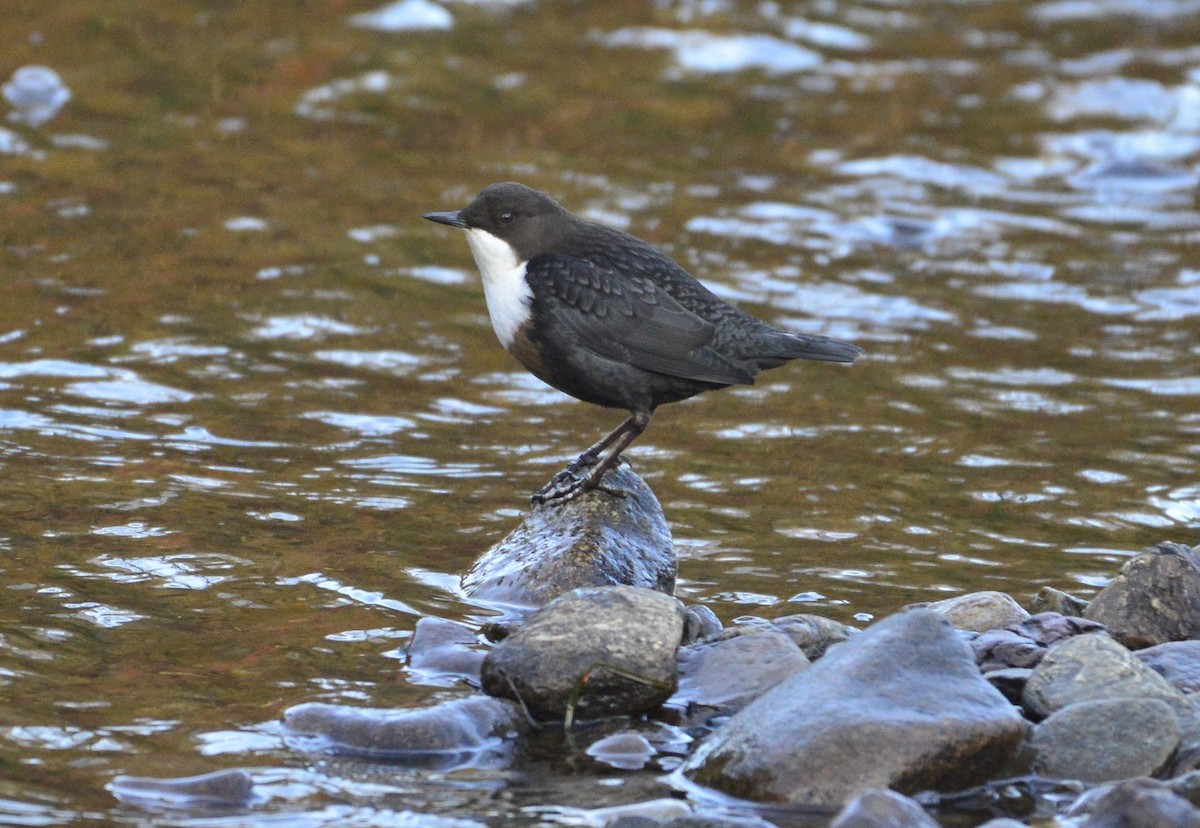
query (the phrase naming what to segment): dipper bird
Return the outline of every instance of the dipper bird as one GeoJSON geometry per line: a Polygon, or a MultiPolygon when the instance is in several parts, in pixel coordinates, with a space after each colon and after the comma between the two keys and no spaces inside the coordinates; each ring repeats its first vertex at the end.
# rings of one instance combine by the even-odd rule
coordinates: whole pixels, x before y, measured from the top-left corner
{"type": "Polygon", "coordinates": [[[758,372],[797,359],[850,363],[863,352],[857,346],[827,337],[786,332],[727,304],[661,251],[627,233],[576,217],[543,192],[512,182],[489,185],[463,210],[427,213],[425,219],[464,230],[482,280],[492,326],[503,347],[536,377],[579,400],[631,412],[623,424],[589,448],[531,498],[534,503],[569,499],[596,488],[633,440],[644,431],[656,407],[710,390],[753,383],[758,372]]]}

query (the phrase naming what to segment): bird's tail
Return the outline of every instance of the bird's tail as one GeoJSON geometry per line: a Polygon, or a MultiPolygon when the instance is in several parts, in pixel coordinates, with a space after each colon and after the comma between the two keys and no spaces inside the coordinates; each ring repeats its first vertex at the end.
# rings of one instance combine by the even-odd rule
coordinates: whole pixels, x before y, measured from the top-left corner
{"type": "Polygon", "coordinates": [[[779,331],[779,336],[775,338],[769,356],[759,360],[760,368],[774,367],[795,359],[843,363],[852,363],[864,352],[858,346],[839,340],[824,336],[799,334],[779,331]]]}

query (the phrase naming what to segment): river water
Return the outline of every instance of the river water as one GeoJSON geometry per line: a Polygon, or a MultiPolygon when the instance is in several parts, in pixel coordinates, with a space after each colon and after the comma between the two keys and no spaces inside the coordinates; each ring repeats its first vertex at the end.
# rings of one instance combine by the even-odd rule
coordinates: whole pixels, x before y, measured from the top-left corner
{"type": "Polygon", "coordinates": [[[456,592],[457,575],[516,524],[531,491],[625,415],[578,404],[529,377],[496,344],[464,238],[419,216],[462,206],[488,182],[515,179],[550,192],[576,213],[624,228],[662,247],[726,298],[785,327],[853,340],[868,352],[855,366],[793,365],[767,373],[754,388],[723,391],[661,409],[629,457],[659,496],[678,543],[681,598],[710,606],[723,620],[811,611],[860,625],[909,603],[994,588],[1024,599],[1045,584],[1089,596],[1130,556],[1160,540],[1200,543],[1200,45],[1200,4],[1192,0],[860,0],[571,3],[412,0],[383,14],[367,2],[78,2],[15,0],[3,10],[1,77],[30,64],[54,68],[71,94],[47,120],[20,109],[0,129],[0,494],[0,824],[439,825],[447,821],[572,822],[574,811],[670,794],[655,768],[633,774],[596,765],[577,744],[547,737],[501,767],[438,773],[328,761],[288,749],[275,723],[286,706],[312,700],[389,707],[426,705],[464,691],[424,685],[404,671],[404,651],[418,617],[477,618],[456,592]],[[179,776],[238,766],[252,771],[261,797],[247,813],[149,812],[117,801],[105,787],[116,774],[179,776]]]}

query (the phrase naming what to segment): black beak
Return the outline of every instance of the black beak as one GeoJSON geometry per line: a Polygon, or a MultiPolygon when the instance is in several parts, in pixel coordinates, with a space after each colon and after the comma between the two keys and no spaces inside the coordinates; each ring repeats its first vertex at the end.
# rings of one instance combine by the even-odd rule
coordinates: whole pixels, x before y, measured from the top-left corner
{"type": "Polygon", "coordinates": [[[450,211],[448,212],[434,212],[423,215],[425,219],[438,223],[462,229],[467,229],[467,222],[461,216],[461,211],[450,211]]]}

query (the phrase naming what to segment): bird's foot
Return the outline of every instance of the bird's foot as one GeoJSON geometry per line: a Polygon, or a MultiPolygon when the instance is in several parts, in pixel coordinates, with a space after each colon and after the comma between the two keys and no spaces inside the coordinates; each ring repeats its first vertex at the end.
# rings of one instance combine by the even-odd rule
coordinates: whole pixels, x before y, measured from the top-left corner
{"type": "Polygon", "coordinates": [[[582,494],[586,490],[587,476],[581,476],[567,468],[555,474],[550,481],[533,494],[530,499],[531,505],[537,506],[553,502],[566,503],[582,494]]]}
{"type": "Polygon", "coordinates": [[[562,504],[570,501],[591,490],[599,490],[616,497],[625,497],[626,492],[602,484],[601,481],[608,468],[600,470],[601,474],[595,474],[599,459],[596,453],[585,452],[552,477],[550,481],[531,496],[531,505],[542,505],[553,502],[562,504]]]}

